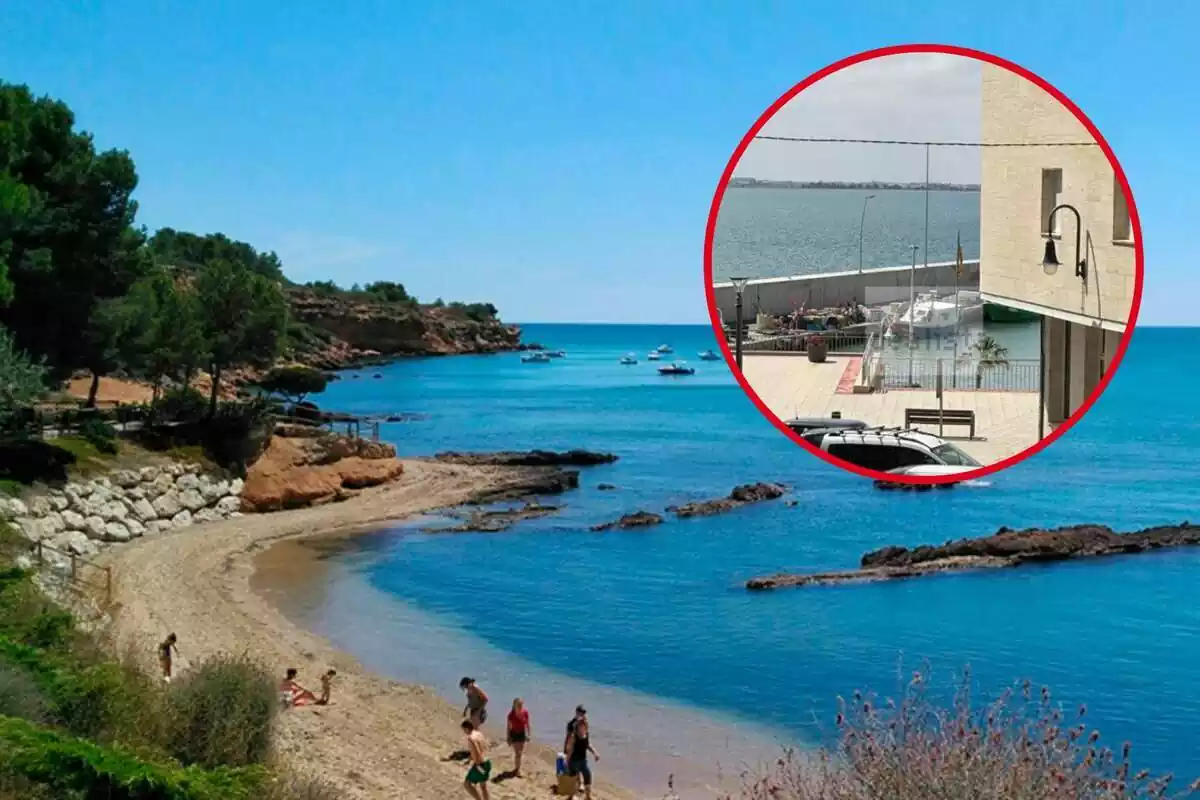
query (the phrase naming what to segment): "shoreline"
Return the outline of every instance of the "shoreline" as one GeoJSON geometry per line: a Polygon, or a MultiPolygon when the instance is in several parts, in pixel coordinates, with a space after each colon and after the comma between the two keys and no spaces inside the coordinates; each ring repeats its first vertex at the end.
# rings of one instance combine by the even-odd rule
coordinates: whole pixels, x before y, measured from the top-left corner
{"type": "Polygon", "coordinates": [[[441,518],[434,513],[408,519],[386,529],[334,537],[320,536],[278,542],[257,555],[253,587],[300,627],[330,639],[335,647],[355,654],[372,672],[431,687],[452,706],[459,700],[454,687],[462,674],[475,675],[493,698],[494,716],[506,709],[509,697],[523,696],[534,721],[533,743],[558,748],[557,736],[575,704],[583,701],[592,713],[594,741],[604,760],[592,766],[598,777],[606,777],[638,798],[704,800],[738,794],[742,772],[766,770],[783,752],[788,735],[735,715],[692,706],[684,702],[559,671],[492,644],[472,629],[375,585],[364,573],[407,536],[427,537],[427,524],[441,518]],[[673,780],[674,795],[664,795],[673,780]]]}
{"type": "MultiPolygon", "coordinates": [[[[405,475],[390,485],[369,490],[346,502],[270,514],[252,515],[140,539],[107,551],[103,560],[115,568],[112,638],[120,653],[130,648],[150,667],[155,645],[169,630],[177,632],[180,642],[179,672],[186,672],[191,662],[219,653],[246,653],[279,672],[294,665],[309,684],[329,666],[339,671],[330,706],[295,708],[281,713],[274,738],[277,756],[301,773],[322,775],[351,798],[407,798],[436,800],[461,794],[464,766],[447,758],[463,747],[460,710],[428,688],[387,679],[365,668],[354,656],[339,650],[324,638],[301,628],[252,588],[256,558],[269,546],[290,540],[311,539],[331,541],[364,533],[386,522],[466,502],[483,490],[515,489],[535,476],[534,470],[457,466],[405,460],[405,475]]],[[[554,782],[554,749],[543,745],[528,748],[523,778],[490,784],[492,798],[513,800],[545,798],[554,782]]],[[[497,775],[510,765],[512,756],[503,742],[500,702],[486,729],[497,775]]],[[[598,779],[595,796],[616,800],[635,800],[631,792],[598,779]]]]}

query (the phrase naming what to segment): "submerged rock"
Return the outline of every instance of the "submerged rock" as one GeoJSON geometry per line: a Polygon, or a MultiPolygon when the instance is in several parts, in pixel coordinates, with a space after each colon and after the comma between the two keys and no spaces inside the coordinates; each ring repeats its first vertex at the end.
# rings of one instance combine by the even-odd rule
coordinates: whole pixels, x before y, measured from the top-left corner
{"type": "Polygon", "coordinates": [[[506,530],[523,520],[545,516],[556,513],[560,510],[561,506],[542,505],[535,501],[518,508],[474,511],[469,514],[463,524],[450,527],[431,527],[424,530],[431,532],[500,532],[506,530]]]}
{"type": "Polygon", "coordinates": [[[736,486],[728,496],[712,500],[690,503],[683,506],[672,506],[665,509],[682,518],[713,515],[726,512],[747,504],[769,500],[777,499],[785,494],[785,487],[779,484],[761,482],[736,486]]]}
{"type": "Polygon", "coordinates": [[[652,526],[663,523],[663,517],[653,512],[639,511],[624,515],[612,522],[591,526],[590,531],[603,531],[613,529],[627,529],[652,526]]]}

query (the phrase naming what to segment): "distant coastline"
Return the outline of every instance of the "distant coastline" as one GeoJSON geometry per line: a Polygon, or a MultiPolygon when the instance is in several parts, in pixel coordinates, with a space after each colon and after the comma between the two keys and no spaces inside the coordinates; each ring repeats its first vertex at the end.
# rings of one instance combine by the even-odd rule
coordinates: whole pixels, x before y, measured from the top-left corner
{"type": "MultiPolygon", "coordinates": [[[[786,181],[739,177],[735,177],[729,181],[729,187],[740,188],[790,189],[849,189],[872,190],[923,190],[927,185],[923,182],[910,182],[900,183],[876,181],[863,182],[841,181],[786,181]]],[[[939,191],[979,192],[980,184],[968,184],[937,182],[929,182],[928,188],[939,191]]]]}

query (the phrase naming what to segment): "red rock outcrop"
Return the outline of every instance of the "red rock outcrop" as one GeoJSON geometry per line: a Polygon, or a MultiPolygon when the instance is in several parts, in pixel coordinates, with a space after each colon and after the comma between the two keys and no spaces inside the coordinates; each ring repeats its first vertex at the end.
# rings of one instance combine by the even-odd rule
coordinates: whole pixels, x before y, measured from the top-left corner
{"type": "Polygon", "coordinates": [[[273,437],[265,453],[249,469],[242,492],[243,511],[261,512],[315,505],[347,499],[359,489],[382,484],[397,479],[403,472],[403,465],[396,457],[394,446],[383,443],[330,435],[310,438],[273,437]]]}

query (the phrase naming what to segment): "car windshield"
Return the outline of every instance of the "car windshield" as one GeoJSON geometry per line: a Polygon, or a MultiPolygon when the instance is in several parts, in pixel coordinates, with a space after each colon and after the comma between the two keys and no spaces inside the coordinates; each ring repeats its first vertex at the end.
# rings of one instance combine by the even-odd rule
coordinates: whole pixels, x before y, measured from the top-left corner
{"type": "Polygon", "coordinates": [[[932,448],[932,452],[945,464],[950,465],[978,467],[982,465],[977,461],[951,443],[945,443],[932,448]]]}

